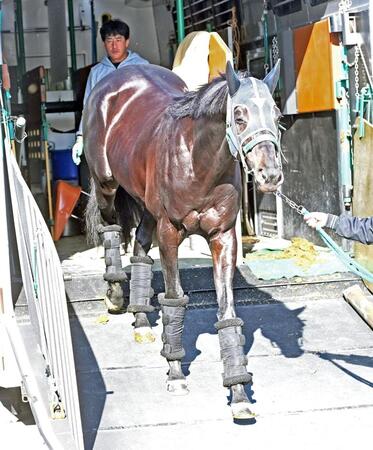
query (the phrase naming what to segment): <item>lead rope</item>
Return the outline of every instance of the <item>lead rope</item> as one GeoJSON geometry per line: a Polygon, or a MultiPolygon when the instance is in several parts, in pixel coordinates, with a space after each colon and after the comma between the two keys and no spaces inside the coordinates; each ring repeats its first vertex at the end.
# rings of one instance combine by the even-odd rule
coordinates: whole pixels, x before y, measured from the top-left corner
{"type": "MultiPolygon", "coordinates": [[[[336,243],[321,227],[315,229],[327,246],[329,248],[335,252],[345,266],[352,272],[369,282],[373,282],[373,274],[366,269],[361,265],[355,261],[352,260],[336,243]]],[[[304,216],[310,212],[302,205],[299,205],[277,190],[274,195],[282,199],[293,209],[299,214],[304,216]]]]}

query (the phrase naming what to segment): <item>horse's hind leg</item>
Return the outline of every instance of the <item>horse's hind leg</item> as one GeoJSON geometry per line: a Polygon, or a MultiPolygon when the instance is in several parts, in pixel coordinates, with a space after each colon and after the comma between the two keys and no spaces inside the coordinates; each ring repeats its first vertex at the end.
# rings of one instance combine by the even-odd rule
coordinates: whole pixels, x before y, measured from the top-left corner
{"type": "Polygon", "coordinates": [[[156,223],[154,219],[147,210],[145,210],[141,221],[136,231],[136,236],[134,248],[134,255],[131,260],[130,303],[127,310],[133,313],[135,317],[134,334],[136,342],[143,343],[154,342],[155,338],[146,314],[153,311],[154,307],[150,303],[153,296],[154,292],[151,286],[153,260],[147,254],[151,246],[153,233],[156,223]]]}
{"type": "Polygon", "coordinates": [[[124,297],[122,287],[122,283],[127,280],[127,276],[122,267],[120,252],[121,238],[121,227],[118,225],[110,225],[104,226],[99,226],[98,231],[101,236],[105,254],[105,259],[106,271],[104,275],[104,280],[108,282],[108,288],[104,300],[109,312],[114,314],[123,312],[124,297]]]}
{"type": "Polygon", "coordinates": [[[184,232],[176,230],[168,220],[162,219],[158,222],[157,233],[166,291],[164,294],[159,294],[158,299],[161,306],[162,314],[163,331],[162,335],[163,347],[161,354],[168,360],[169,368],[167,383],[167,390],[176,395],[183,395],[188,393],[187,385],[185,377],[182,371],[181,361],[185,354],[182,344],[182,335],[184,323],[184,319],[188,297],[184,295],[180,282],[178,268],[178,247],[184,237],[184,232]]]}
{"type": "Polygon", "coordinates": [[[104,300],[109,312],[114,313],[122,312],[123,298],[122,282],[127,279],[125,272],[122,268],[120,252],[121,236],[121,227],[115,224],[116,216],[114,204],[114,200],[118,184],[113,180],[108,180],[104,183],[100,183],[96,180],[92,178],[91,187],[91,194],[86,212],[87,230],[91,237],[91,240],[97,245],[100,237],[104,247],[106,271],[103,278],[108,282],[108,288],[104,300]]]}

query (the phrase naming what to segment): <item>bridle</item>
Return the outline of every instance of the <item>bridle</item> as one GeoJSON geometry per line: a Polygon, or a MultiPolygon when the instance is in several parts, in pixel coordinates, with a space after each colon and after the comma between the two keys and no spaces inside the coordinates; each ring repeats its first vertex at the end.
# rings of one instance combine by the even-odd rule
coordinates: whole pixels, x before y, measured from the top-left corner
{"type": "Polygon", "coordinates": [[[234,158],[237,158],[237,153],[246,175],[251,172],[246,163],[246,155],[258,144],[265,141],[269,141],[273,143],[280,154],[281,150],[280,144],[281,134],[280,130],[278,128],[277,136],[271,129],[264,127],[260,127],[253,131],[252,132],[248,126],[242,133],[238,133],[237,130],[234,119],[234,107],[240,106],[245,107],[247,105],[239,104],[233,104],[232,99],[228,92],[227,99],[226,124],[226,137],[230,151],[234,158]]]}

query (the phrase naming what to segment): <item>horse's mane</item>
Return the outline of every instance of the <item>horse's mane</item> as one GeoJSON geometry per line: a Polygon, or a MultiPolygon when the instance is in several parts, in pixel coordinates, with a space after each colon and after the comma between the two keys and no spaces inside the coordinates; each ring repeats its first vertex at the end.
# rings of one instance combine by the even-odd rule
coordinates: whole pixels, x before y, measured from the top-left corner
{"type": "MultiPolygon", "coordinates": [[[[228,87],[225,76],[222,74],[210,82],[202,86],[196,91],[188,91],[177,96],[176,95],[165,110],[157,129],[157,133],[162,133],[167,139],[172,136],[175,125],[175,121],[188,117],[194,120],[204,117],[220,116],[221,118],[225,118],[226,112],[226,106],[228,91],[228,87]]],[[[247,72],[239,72],[239,79],[248,78],[247,72]]]]}
{"type": "Polygon", "coordinates": [[[173,102],[170,104],[165,112],[171,119],[181,119],[187,117],[194,119],[198,119],[202,117],[209,117],[220,114],[225,114],[226,110],[226,100],[228,92],[227,84],[224,76],[221,76],[202,86],[196,91],[189,91],[175,98],[173,102]]]}
{"type": "MultiPolygon", "coordinates": [[[[201,86],[197,91],[189,91],[173,99],[175,100],[170,104],[166,110],[166,113],[173,119],[179,119],[189,117],[193,119],[197,119],[203,117],[209,117],[220,114],[225,115],[226,111],[226,103],[228,91],[225,75],[222,74],[210,82],[201,86]]],[[[242,80],[243,80],[251,75],[245,71],[240,71],[237,76],[242,80]]]]}

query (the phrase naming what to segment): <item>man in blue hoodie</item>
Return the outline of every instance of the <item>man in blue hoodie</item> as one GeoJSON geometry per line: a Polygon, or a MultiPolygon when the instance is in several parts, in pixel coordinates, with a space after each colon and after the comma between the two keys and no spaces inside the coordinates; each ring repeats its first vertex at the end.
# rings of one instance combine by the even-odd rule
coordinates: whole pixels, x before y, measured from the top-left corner
{"type": "MultiPolygon", "coordinates": [[[[114,19],[104,23],[100,29],[100,33],[107,55],[101,61],[91,69],[86,85],[83,105],[85,105],[90,94],[95,85],[102,79],[119,68],[132,64],[148,64],[148,61],[143,58],[136,53],[128,49],[130,32],[128,25],[124,22],[118,19],[114,19]]],[[[72,149],[72,158],[76,165],[80,164],[83,147],[83,137],[82,122],[81,120],[75,143],[72,149]]]]}

